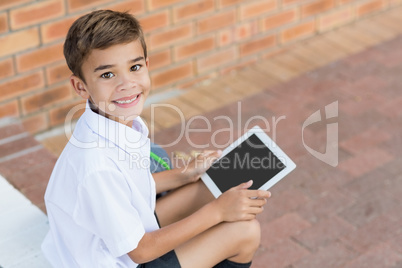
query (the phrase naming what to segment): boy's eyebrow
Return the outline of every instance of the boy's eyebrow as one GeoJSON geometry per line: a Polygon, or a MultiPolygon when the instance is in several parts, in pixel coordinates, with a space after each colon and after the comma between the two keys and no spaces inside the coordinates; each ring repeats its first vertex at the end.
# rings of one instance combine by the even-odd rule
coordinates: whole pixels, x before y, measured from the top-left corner
{"type": "MultiPolygon", "coordinates": [[[[116,65],[101,65],[97,67],[94,70],[94,72],[96,72],[100,70],[108,69],[113,67],[116,65]]],[[[145,60],[143,56],[139,56],[141,57],[138,57],[129,61],[130,63],[134,63],[142,60],[145,60]]]]}

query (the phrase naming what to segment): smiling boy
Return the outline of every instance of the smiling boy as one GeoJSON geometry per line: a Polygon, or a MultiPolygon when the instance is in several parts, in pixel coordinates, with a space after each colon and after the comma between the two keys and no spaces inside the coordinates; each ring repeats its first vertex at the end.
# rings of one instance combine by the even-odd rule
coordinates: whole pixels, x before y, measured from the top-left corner
{"type": "Polygon", "coordinates": [[[148,165],[143,165],[143,159],[149,159],[150,147],[147,128],[140,116],[150,90],[149,65],[143,33],[137,20],[129,14],[100,9],[80,18],[70,27],[64,47],[65,58],[72,73],[71,84],[78,95],[87,100],[86,110],[77,123],[73,136],[56,163],[45,194],[45,199],[49,220],[50,230],[43,243],[42,248],[47,258],[54,267],[186,267],[249,267],[253,256],[259,245],[260,237],[259,222],[254,218],[262,211],[270,192],[247,189],[253,181],[232,188],[215,200],[199,178],[218,156],[219,152],[206,152],[184,169],[175,169],[151,175],[148,165]],[[155,195],[166,190],[173,191],[156,201],[155,195]]]}

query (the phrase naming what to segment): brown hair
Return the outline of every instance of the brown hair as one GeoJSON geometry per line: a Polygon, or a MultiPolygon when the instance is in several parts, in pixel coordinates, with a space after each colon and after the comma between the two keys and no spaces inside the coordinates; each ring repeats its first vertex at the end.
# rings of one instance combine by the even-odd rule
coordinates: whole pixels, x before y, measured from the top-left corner
{"type": "Polygon", "coordinates": [[[76,20],[70,28],[67,34],[66,40],[64,44],[64,54],[68,67],[74,74],[85,82],[81,68],[84,61],[93,49],[105,49],[113,45],[119,44],[123,44],[138,40],[140,41],[144,51],[144,57],[147,58],[147,52],[143,32],[139,22],[131,15],[126,12],[120,12],[108,10],[97,10],[83,16],[76,20]]]}

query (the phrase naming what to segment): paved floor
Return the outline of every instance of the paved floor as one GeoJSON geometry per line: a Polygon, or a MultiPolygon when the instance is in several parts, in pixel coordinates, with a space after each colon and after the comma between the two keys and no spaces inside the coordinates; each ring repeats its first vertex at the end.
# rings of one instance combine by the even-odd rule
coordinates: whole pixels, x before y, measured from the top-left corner
{"type": "MultiPolygon", "coordinates": [[[[268,134],[276,137],[277,144],[296,161],[297,169],[271,189],[273,195],[260,219],[262,223],[262,243],[252,267],[297,267],[402,267],[402,108],[402,34],[399,37],[305,74],[280,85],[267,87],[264,91],[204,114],[205,118],[187,122],[190,129],[207,129],[209,121],[211,129],[204,133],[195,133],[183,138],[172,149],[186,149],[191,145],[223,145],[231,140],[228,128],[244,131],[246,121],[258,115],[264,118],[255,118],[254,122],[267,130],[268,134]],[[338,165],[334,167],[322,162],[307,151],[306,147],[324,153],[327,141],[327,124],[337,124],[338,132],[338,165]],[[322,121],[302,128],[306,119],[316,111],[321,111],[322,121]],[[325,106],[338,103],[337,117],[326,119],[325,106]],[[231,123],[218,117],[226,116],[232,119],[231,123]],[[275,119],[286,117],[278,122],[274,131],[275,119]],[[227,131],[210,138],[222,129],[227,131]]],[[[163,131],[163,135],[155,135],[156,142],[167,145],[181,135],[182,127],[177,125],[163,131]]],[[[329,139],[336,129],[329,129],[329,139]]]]}
{"type": "MultiPolygon", "coordinates": [[[[268,62],[260,62],[244,71],[222,79],[217,86],[227,90],[227,94],[217,93],[222,91],[214,90],[192,93],[180,98],[198,108],[203,116],[198,118],[189,116],[184,125],[176,124],[154,135],[154,140],[160,144],[171,144],[178,138],[179,143],[165,149],[170,151],[179,150],[186,151],[193,146],[212,148],[226,144],[244,132],[249,120],[265,129],[271,137],[276,136],[277,144],[294,159],[298,166],[295,171],[271,189],[273,195],[265,211],[259,218],[262,223],[262,242],[252,267],[291,267],[296,268],[327,267],[402,267],[402,74],[402,35],[393,35],[391,28],[384,28],[380,30],[360,23],[353,28],[342,29],[292,48],[268,62]],[[331,148],[338,145],[338,165],[334,167],[323,162],[309,153],[306,147],[325,154],[327,141],[330,145],[326,152],[331,153],[331,148]],[[303,122],[318,110],[322,120],[303,128],[303,122]],[[347,36],[365,48],[356,53],[356,46],[341,39],[347,36]],[[186,137],[184,129],[204,129],[205,133],[191,133],[186,137]],[[392,38],[373,47],[368,47],[385,36],[392,38]],[[329,118],[331,110],[335,109],[338,104],[334,118],[329,118]],[[227,99],[233,100],[228,105],[221,105],[227,99]],[[333,139],[337,126],[338,138],[333,139]]],[[[180,118],[177,112],[167,108],[163,116],[170,112],[171,119],[159,120],[156,107],[154,120],[168,125],[180,118]]],[[[386,21],[382,18],[375,21],[386,21]]]]}
{"type": "MultiPolygon", "coordinates": [[[[309,267],[402,267],[402,108],[402,16],[402,8],[393,10],[292,46],[284,47],[282,52],[270,59],[260,61],[241,71],[233,72],[209,83],[202,84],[176,98],[163,102],[173,106],[146,108],[145,119],[155,124],[150,125],[153,141],[165,145],[167,152],[180,151],[188,153],[190,148],[199,147],[214,148],[224,146],[254,124],[260,125],[297,164],[297,169],[270,190],[273,195],[263,214],[259,216],[262,226],[262,241],[252,267],[294,268],[309,267]],[[312,124],[304,123],[313,113],[322,119],[312,124]],[[204,133],[182,132],[186,129],[205,129],[204,133]],[[323,162],[325,151],[332,161],[333,166],[323,162]],[[318,158],[309,153],[315,151],[318,158]]],[[[42,143],[57,155],[65,142],[64,136],[45,139],[42,143]]],[[[43,209],[40,197],[44,190],[42,179],[39,187],[30,190],[32,201],[43,209]]],[[[5,174],[9,165],[5,159],[0,165],[0,172],[14,185],[11,169],[5,174]]]]}

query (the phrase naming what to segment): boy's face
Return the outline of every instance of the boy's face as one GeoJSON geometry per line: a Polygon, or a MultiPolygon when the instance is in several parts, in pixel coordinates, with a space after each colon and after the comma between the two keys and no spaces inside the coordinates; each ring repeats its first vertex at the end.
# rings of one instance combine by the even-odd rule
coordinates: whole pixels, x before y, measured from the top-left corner
{"type": "Polygon", "coordinates": [[[105,49],[94,49],[82,65],[82,71],[86,84],[79,78],[73,75],[71,78],[71,83],[78,94],[85,99],[89,99],[92,104],[103,114],[108,118],[131,126],[133,119],[138,116],[142,112],[145,100],[149,93],[150,89],[150,80],[148,72],[149,61],[144,58],[143,48],[138,40],[125,44],[114,45],[105,49]]]}

